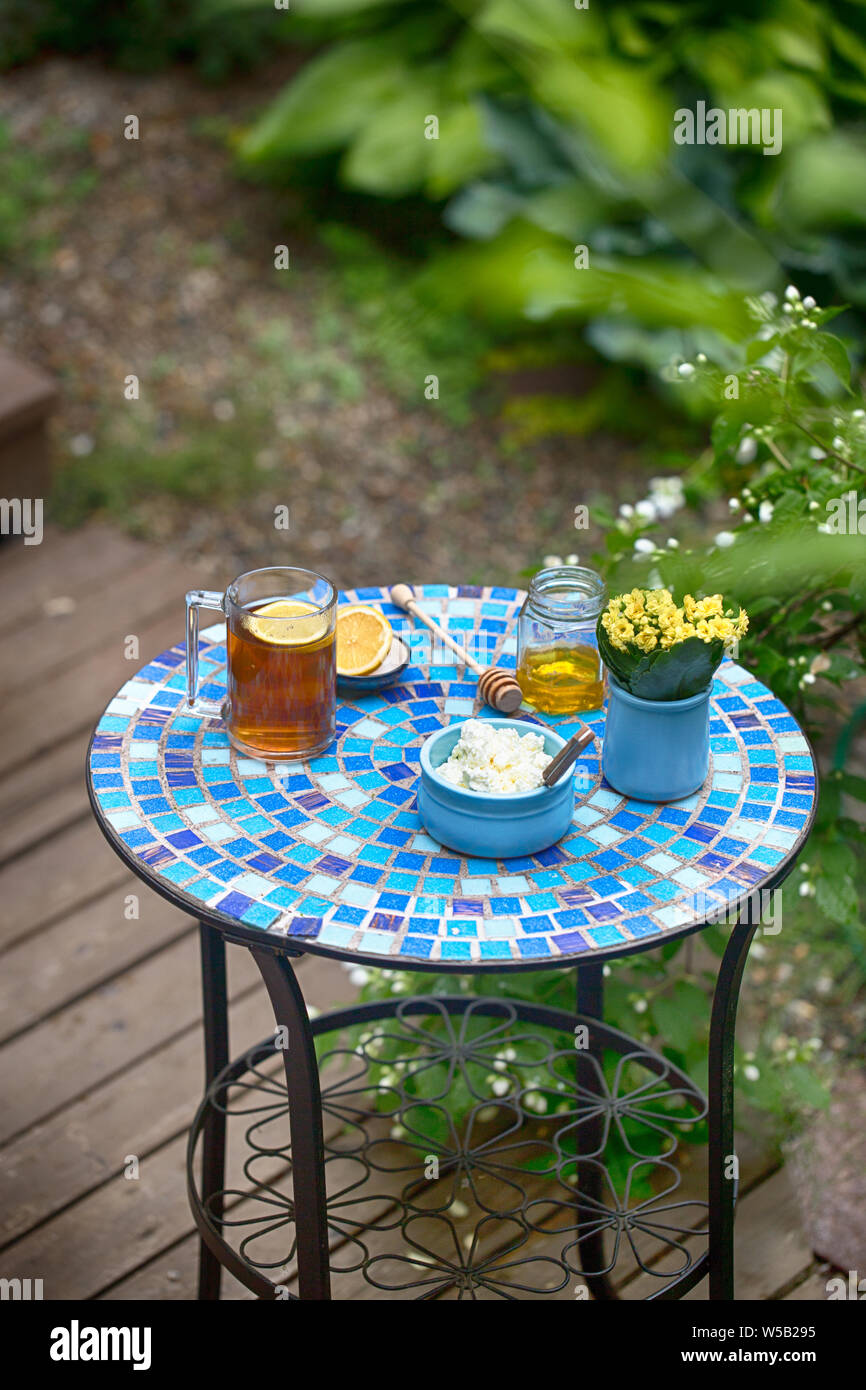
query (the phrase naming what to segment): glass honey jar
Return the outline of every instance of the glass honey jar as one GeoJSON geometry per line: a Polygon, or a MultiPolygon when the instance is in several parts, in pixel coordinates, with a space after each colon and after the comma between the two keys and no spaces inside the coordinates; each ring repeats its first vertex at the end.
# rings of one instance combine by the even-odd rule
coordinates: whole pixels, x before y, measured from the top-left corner
{"type": "Polygon", "coordinates": [[[607,601],[606,585],[600,575],[587,567],[559,566],[542,570],[533,577],[518,620],[517,678],[526,701],[540,711],[552,714],[566,714],[602,708],[604,675],[596,638],[596,622],[607,601]]]}

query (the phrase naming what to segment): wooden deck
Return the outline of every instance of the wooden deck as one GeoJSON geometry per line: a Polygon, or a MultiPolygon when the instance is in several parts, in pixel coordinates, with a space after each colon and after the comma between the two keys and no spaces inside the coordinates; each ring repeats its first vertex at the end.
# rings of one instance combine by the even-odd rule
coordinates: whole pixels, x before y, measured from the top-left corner
{"type": "MultiPolygon", "coordinates": [[[[196,1244],[185,1191],[184,1151],[187,1128],[201,1095],[202,1069],[197,933],[192,922],[139,884],[110,850],[92,820],[84,784],[84,756],[94,719],[134,668],[179,639],[185,588],[220,582],[114,532],[94,526],[68,535],[47,530],[41,547],[8,543],[0,549],[3,721],[0,791],[0,952],[0,1073],[3,1081],[0,1126],[0,1277],[42,1278],[46,1299],[182,1300],[195,1298],[196,1244]],[[141,899],[140,920],[125,920],[124,899],[135,891],[141,899]],[[132,633],[140,640],[140,661],[125,660],[124,639],[132,633]],[[137,1181],[123,1175],[130,1154],[141,1162],[137,1181]]],[[[823,1299],[827,1274],[811,1257],[784,1171],[772,1171],[743,1134],[738,1142],[743,1170],[738,1226],[737,1296],[742,1299],[823,1299]]],[[[272,1016],[257,973],[245,949],[229,948],[231,1053],[235,1056],[270,1032],[272,1016]]],[[[311,958],[300,965],[307,1001],[323,1009],[352,997],[346,972],[335,962],[311,958]]],[[[704,1196],[703,1151],[691,1150],[683,1181],[687,1194],[704,1196]]],[[[383,1298],[359,1276],[344,1276],[334,1290],[339,1298],[383,1298]]],[[[624,1298],[644,1298],[649,1280],[634,1272],[621,1291],[624,1298]]],[[[225,1274],[223,1298],[248,1300],[252,1295],[225,1274]]],[[[705,1299],[705,1283],[688,1296],[705,1299]]],[[[574,1287],[555,1296],[574,1299],[574,1287]]]]}

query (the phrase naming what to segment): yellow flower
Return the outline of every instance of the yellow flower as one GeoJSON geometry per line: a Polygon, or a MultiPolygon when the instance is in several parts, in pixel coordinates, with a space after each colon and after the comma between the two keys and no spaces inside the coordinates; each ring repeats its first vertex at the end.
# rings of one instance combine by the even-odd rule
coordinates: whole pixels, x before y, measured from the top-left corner
{"type": "Polygon", "coordinates": [[[633,639],[635,634],[633,625],[626,618],[619,618],[613,624],[611,630],[611,636],[617,645],[622,646],[633,639]]]}
{"type": "Polygon", "coordinates": [[[645,629],[636,635],[635,639],[635,643],[641,651],[648,653],[655,649],[657,645],[657,638],[654,632],[649,629],[645,629]]]}
{"type": "Polygon", "coordinates": [[[643,618],[644,612],[643,607],[631,600],[625,604],[624,616],[633,623],[643,618]]]}
{"type": "Polygon", "coordinates": [[[671,605],[672,601],[672,596],[669,590],[665,589],[657,589],[648,592],[646,600],[646,608],[650,611],[657,612],[671,605]]]}
{"type": "Polygon", "coordinates": [[[722,615],[722,595],[715,595],[699,601],[694,604],[693,612],[689,616],[694,620],[704,620],[722,615]]]}

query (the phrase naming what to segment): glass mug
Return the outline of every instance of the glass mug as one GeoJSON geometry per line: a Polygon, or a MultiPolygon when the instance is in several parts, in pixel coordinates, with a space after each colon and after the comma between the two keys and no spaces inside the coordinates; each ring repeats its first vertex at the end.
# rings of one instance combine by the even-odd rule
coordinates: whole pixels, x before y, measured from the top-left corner
{"type": "Polygon", "coordinates": [[[232,745],[246,755],[267,760],[304,759],[323,752],[334,739],[336,726],[336,590],[327,578],[306,569],[275,567],[246,572],[229,585],[224,594],[196,589],[187,593],[187,704],[193,713],[222,715],[232,745]],[[198,649],[199,611],[204,608],[223,612],[227,627],[227,695],[222,707],[198,699],[198,649]]]}

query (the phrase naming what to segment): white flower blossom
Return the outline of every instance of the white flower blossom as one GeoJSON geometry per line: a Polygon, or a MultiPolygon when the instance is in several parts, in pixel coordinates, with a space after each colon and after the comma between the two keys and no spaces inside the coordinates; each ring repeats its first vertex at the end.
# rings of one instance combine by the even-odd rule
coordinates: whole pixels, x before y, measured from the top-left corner
{"type": "Polygon", "coordinates": [[[680,377],[687,378],[693,376],[695,372],[695,368],[693,364],[688,362],[684,362],[678,365],[677,371],[680,377]]]}
{"type": "Polygon", "coordinates": [[[765,499],[760,503],[758,515],[759,521],[765,524],[772,520],[774,512],[774,504],[769,500],[765,499]]]}
{"type": "Polygon", "coordinates": [[[753,435],[746,435],[741,439],[736,452],[735,458],[737,463],[743,464],[747,464],[752,462],[756,456],[757,450],[757,441],[753,435]]]}
{"type": "Polygon", "coordinates": [[[655,543],[647,538],[640,537],[634,542],[634,551],[640,554],[653,554],[656,548],[655,543]]]}
{"type": "Polygon", "coordinates": [[[634,507],[630,504],[624,503],[619,506],[619,515],[627,519],[631,518],[634,514],[634,507]]]}
{"type": "Polygon", "coordinates": [[[650,479],[649,500],[659,517],[668,518],[685,505],[684,489],[682,479],[678,476],[655,477],[650,479]]]}
{"type": "Polygon", "coordinates": [[[753,1064],[748,1064],[743,1069],[743,1074],[746,1080],[753,1082],[757,1082],[760,1078],[760,1070],[753,1064]]]}
{"type": "Polygon", "coordinates": [[[634,509],[636,514],[643,519],[654,521],[657,516],[656,508],[651,499],[645,499],[637,502],[634,509]]]}
{"type": "Polygon", "coordinates": [[[732,532],[723,530],[716,534],[714,538],[715,544],[720,548],[728,548],[734,545],[737,536],[732,532]]]}
{"type": "Polygon", "coordinates": [[[672,537],[667,540],[666,544],[668,549],[675,550],[679,548],[679,542],[676,538],[672,537]]]}

